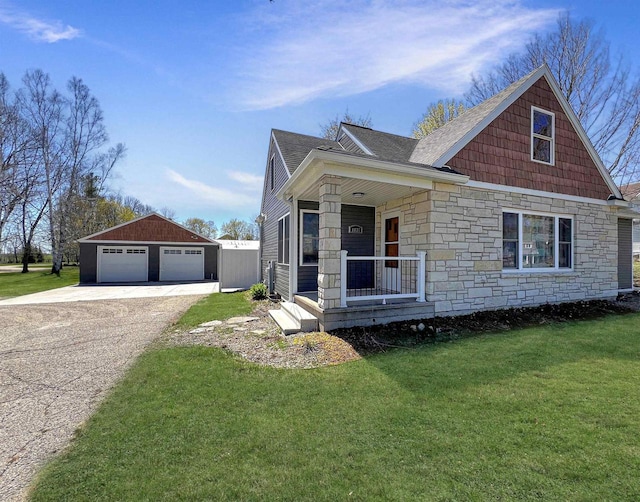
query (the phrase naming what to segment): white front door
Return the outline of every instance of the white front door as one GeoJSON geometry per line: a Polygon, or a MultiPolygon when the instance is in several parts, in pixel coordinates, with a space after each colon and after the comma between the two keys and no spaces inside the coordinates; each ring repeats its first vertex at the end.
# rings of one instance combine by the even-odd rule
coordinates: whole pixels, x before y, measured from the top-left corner
{"type": "Polygon", "coordinates": [[[159,281],[181,281],[204,280],[204,248],[200,247],[160,247],[160,268],[159,281]]]}
{"type": "MultiPolygon", "coordinates": [[[[391,214],[384,217],[383,221],[382,236],[383,240],[382,245],[383,256],[388,257],[396,257],[400,256],[400,218],[398,214],[391,214]]],[[[384,293],[389,294],[397,293],[401,292],[401,262],[398,260],[384,260],[382,270],[382,278],[384,293]]]]}
{"type": "Polygon", "coordinates": [[[97,283],[122,282],[146,282],[148,279],[148,248],[145,246],[97,246],[97,283]]]}

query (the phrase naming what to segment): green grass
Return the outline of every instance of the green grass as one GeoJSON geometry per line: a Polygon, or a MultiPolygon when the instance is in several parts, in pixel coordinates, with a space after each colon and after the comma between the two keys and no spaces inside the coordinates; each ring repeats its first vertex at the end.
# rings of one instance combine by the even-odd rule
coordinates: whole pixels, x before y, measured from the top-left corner
{"type": "Polygon", "coordinates": [[[31,500],[537,500],[640,500],[640,314],[583,322],[552,325],[379,354],[354,363],[314,370],[279,370],[252,365],[215,349],[201,347],[160,349],[146,353],[78,435],[72,448],[42,471],[31,500]]]}
{"type": "Polygon", "coordinates": [[[252,305],[247,292],[238,292],[234,293],[214,293],[194,304],[176,323],[177,327],[188,328],[198,326],[199,324],[213,320],[223,320],[233,316],[248,315],[252,310],[252,305]]]}
{"type": "Polygon", "coordinates": [[[41,269],[32,269],[26,275],[20,272],[0,273],[0,298],[14,297],[29,294],[76,284],[79,282],[79,267],[64,267],[59,277],[55,275],[41,269]]]}

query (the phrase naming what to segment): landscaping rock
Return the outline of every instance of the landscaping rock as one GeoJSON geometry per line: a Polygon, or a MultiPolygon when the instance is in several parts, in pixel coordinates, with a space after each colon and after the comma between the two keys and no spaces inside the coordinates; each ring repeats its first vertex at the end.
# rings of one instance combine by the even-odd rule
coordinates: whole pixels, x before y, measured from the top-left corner
{"type": "Polygon", "coordinates": [[[212,321],[206,322],[199,325],[201,327],[214,327],[219,326],[224,323],[223,322],[223,321],[218,320],[214,320],[212,321]]]}
{"type": "Polygon", "coordinates": [[[256,321],[259,319],[258,317],[242,316],[238,317],[234,317],[230,318],[226,321],[226,324],[241,324],[256,321]]]}

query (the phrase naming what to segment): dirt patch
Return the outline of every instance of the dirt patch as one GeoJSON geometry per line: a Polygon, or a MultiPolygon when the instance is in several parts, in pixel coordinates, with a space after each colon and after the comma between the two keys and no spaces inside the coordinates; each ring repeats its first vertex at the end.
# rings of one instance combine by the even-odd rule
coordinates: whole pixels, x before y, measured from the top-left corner
{"type": "Polygon", "coordinates": [[[196,329],[185,332],[178,330],[168,333],[166,340],[170,345],[199,345],[217,347],[230,351],[251,362],[281,368],[311,368],[338,364],[358,359],[361,357],[348,342],[327,333],[302,333],[286,336],[282,335],[278,327],[268,314],[268,310],[279,309],[279,304],[266,301],[254,302],[254,309],[250,315],[252,319],[239,322],[230,320],[203,330],[196,329]]]}
{"type": "Polygon", "coordinates": [[[278,304],[267,301],[255,302],[251,320],[239,323],[224,322],[218,326],[190,332],[176,330],[167,334],[165,341],[172,345],[203,345],[223,348],[255,363],[283,368],[311,368],[342,363],[359,359],[363,355],[399,347],[407,348],[426,343],[446,342],[487,332],[497,332],[526,327],[571,321],[592,319],[609,315],[623,314],[640,311],[640,295],[633,293],[619,297],[617,301],[587,301],[532,307],[479,312],[464,316],[446,317],[400,322],[379,326],[335,330],[331,333],[303,333],[287,336],[282,335],[274,321],[269,317],[268,310],[280,308],[278,304]]]}

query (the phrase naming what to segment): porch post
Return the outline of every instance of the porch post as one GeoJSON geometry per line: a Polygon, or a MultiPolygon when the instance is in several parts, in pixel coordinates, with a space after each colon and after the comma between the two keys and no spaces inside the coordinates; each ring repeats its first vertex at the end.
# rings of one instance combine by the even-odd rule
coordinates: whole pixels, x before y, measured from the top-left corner
{"type": "Polygon", "coordinates": [[[340,286],[340,307],[347,307],[347,262],[348,250],[340,250],[340,286]]]}
{"type": "Polygon", "coordinates": [[[416,301],[419,302],[425,302],[425,285],[426,277],[425,279],[426,265],[425,263],[426,259],[426,251],[422,250],[416,252],[419,259],[418,264],[418,276],[417,291],[418,297],[416,301]]]}
{"type": "Polygon", "coordinates": [[[323,309],[340,308],[341,300],[340,296],[341,288],[340,272],[341,266],[341,259],[340,255],[341,245],[341,180],[339,176],[325,175],[320,179],[319,194],[319,249],[318,272],[318,306],[323,309]]]}

